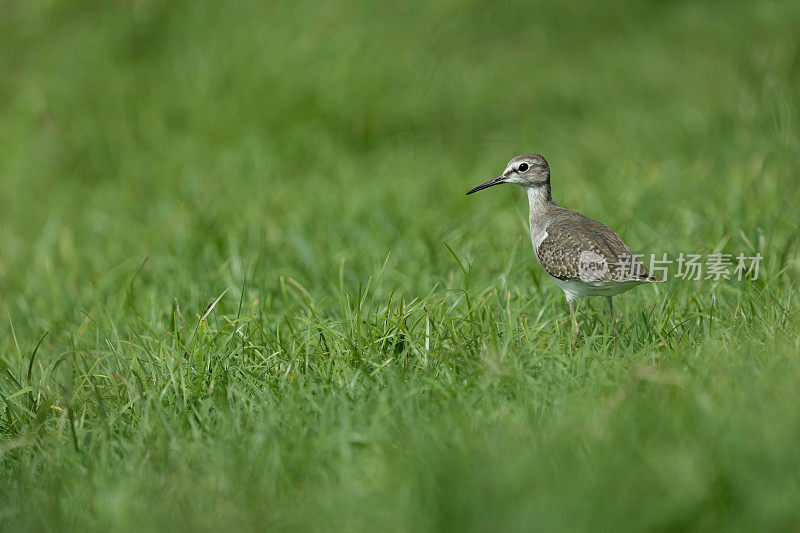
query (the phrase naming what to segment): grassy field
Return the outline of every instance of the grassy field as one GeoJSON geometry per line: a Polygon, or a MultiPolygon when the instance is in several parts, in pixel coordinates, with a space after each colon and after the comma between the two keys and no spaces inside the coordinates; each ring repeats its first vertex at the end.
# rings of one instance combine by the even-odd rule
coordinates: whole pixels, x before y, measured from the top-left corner
{"type": "Polygon", "coordinates": [[[0,5],[0,529],[19,531],[284,529],[371,530],[797,530],[800,526],[800,239],[800,5],[796,2],[610,2],[518,3],[212,2],[5,0],[0,5]],[[465,190],[500,172],[510,157],[529,150],[543,153],[551,165],[554,198],[616,229],[637,253],[762,254],[758,280],[677,280],[637,289],[615,300],[621,333],[613,335],[602,299],[579,304],[582,337],[574,347],[564,295],[537,265],[527,232],[527,204],[519,187],[503,186],[466,198],[465,190]]]}

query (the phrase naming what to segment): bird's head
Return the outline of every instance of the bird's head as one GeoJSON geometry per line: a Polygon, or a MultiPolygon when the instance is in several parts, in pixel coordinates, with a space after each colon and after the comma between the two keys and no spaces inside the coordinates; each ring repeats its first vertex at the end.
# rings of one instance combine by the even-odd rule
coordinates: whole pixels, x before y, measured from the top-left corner
{"type": "Polygon", "coordinates": [[[548,164],[540,154],[529,153],[514,157],[507,165],[502,174],[474,188],[467,192],[468,195],[486,188],[503,183],[514,183],[519,184],[525,188],[538,187],[549,185],[550,177],[550,172],[548,164]]]}

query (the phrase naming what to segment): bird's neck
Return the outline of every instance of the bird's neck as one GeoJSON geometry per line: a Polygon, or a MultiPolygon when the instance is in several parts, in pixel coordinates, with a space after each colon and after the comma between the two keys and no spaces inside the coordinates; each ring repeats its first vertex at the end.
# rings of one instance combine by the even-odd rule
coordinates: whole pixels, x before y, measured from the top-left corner
{"type": "Polygon", "coordinates": [[[528,196],[529,202],[530,214],[531,218],[544,212],[548,206],[555,204],[552,199],[550,185],[549,181],[541,185],[526,187],[526,191],[528,196]]]}

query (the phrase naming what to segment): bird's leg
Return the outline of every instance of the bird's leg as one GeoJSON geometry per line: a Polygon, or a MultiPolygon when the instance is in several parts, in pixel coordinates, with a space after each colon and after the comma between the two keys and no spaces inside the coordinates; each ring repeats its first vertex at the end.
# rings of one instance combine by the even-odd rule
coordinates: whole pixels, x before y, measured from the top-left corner
{"type": "Polygon", "coordinates": [[[609,304],[609,310],[611,321],[613,325],[614,333],[617,334],[618,332],[613,307],[612,297],[611,296],[607,296],[608,306],[609,304]]]}
{"type": "Polygon", "coordinates": [[[572,299],[567,299],[570,311],[571,316],[571,320],[573,328],[572,344],[577,344],[577,339],[579,332],[579,328],[576,320],[574,307],[572,299]]]}

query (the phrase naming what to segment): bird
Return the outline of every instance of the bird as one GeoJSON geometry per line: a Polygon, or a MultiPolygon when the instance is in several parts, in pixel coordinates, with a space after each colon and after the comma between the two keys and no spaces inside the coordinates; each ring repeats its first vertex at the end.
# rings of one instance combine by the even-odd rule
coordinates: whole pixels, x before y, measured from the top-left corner
{"type": "Polygon", "coordinates": [[[620,237],[612,229],[576,211],[562,207],[553,200],[551,192],[550,169],[544,157],[537,153],[526,153],[512,158],[501,175],[467,191],[467,195],[504,183],[520,184],[528,195],[530,232],[534,253],[541,266],[563,291],[569,307],[573,332],[572,343],[576,344],[579,333],[579,328],[575,314],[575,302],[582,298],[594,296],[606,296],[612,323],[616,332],[612,297],[644,283],[664,282],[662,278],[649,272],[620,237]]]}

